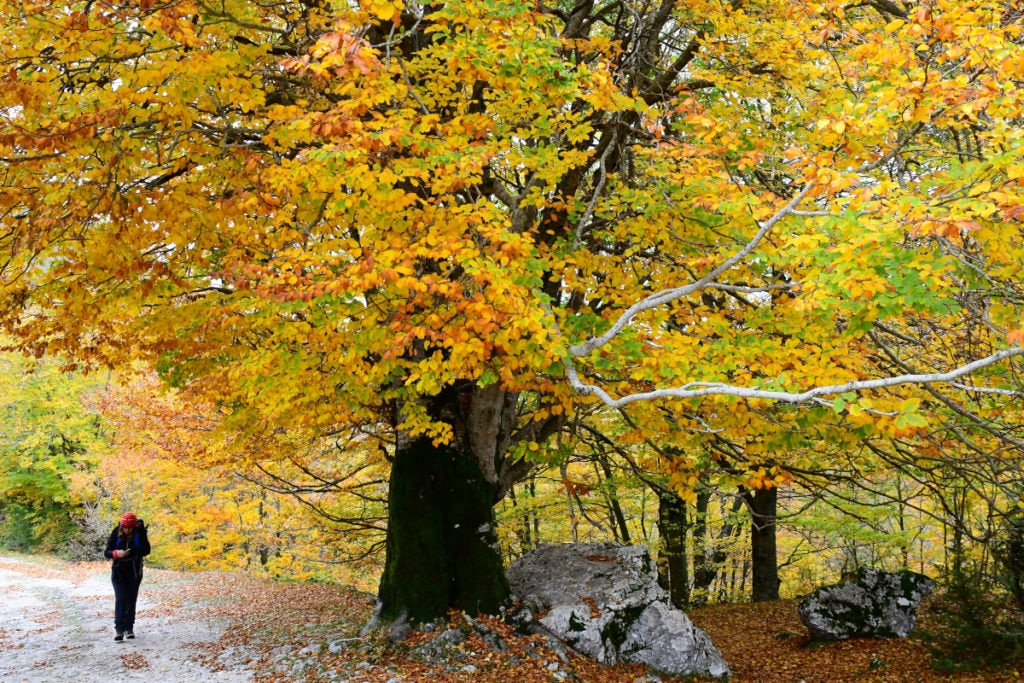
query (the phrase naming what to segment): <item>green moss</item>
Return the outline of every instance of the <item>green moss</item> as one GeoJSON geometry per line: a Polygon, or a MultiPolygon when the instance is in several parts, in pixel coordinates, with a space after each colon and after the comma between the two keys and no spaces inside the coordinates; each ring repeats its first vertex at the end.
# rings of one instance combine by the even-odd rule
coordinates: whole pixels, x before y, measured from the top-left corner
{"type": "Polygon", "coordinates": [[[617,613],[602,630],[601,636],[604,641],[609,641],[618,649],[625,640],[632,625],[646,608],[646,606],[637,606],[617,613]]]}
{"type": "Polygon", "coordinates": [[[406,616],[412,623],[424,623],[446,615],[451,607],[471,613],[495,614],[510,592],[497,546],[492,509],[493,492],[480,473],[475,459],[448,446],[435,447],[428,439],[420,439],[397,453],[391,476],[386,560],[378,597],[383,603],[379,618],[386,623],[406,616]]]}
{"type": "Polygon", "coordinates": [[[586,630],[586,625],[583,621],[579,619],[575,613],[571,613],[569,619],[568,625],[571,632],[582,632],[586,630]]]}
{"type": "Polygon", "coordinates": [[[901,569],[898,573],[900,577],[901,587],[902,592],[905,597],[909,598],[917,592],[929,579],[925,575],[917,573],[907,569],[901,569]]]}

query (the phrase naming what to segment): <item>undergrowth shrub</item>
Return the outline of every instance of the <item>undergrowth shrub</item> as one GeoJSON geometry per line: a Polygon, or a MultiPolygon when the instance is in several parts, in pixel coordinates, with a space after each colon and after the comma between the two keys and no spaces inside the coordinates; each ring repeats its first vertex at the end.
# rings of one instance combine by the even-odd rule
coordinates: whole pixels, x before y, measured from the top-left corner
{"type": "Polygon", "coordinates": [[[967,672],[1005,667],[1011,663],[1024,663],[1024,616],[1001,586],[982,576],[962,574],[951,576],[943,591],[937,594],[931,604],[932,625],[921,634],[931,651],[933,668],[946,673],[967,672]]]}
{"type": "Polygon", "coordinates": [[[0,514],[0,548],[21,552],[29,552],[34,548],[37,542],[34,532],[34,524],[31,518],[29,510],[21,506],[10,505],[6,507],[0,514]]]}
{"type": "Polygon", "coordinates": [[[1008,592],[1013,596],[1017,609],[1024,612],[1024,512],[1019,511],[1004,521],[1002,537],[993,544],[993,552],[999,565],[1001,582],[1008,592]]]}

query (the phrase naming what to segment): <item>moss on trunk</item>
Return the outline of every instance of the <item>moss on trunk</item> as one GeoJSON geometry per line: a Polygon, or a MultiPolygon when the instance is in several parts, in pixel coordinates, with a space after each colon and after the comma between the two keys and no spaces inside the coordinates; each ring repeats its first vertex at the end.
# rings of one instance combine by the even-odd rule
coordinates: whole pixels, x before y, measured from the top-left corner
{"type": "Polygon", "coordinates": [[[687,556],[687,540],[689,527],[686,504],[674,491],[656,490],[659,502],[657,526],[662,540],[659,556],[659,582],[669,593],[671,603],[680,610],[689,607],[690,597],[689,576],[687,556]]]}
{"type": "Polygon", "coordinates": [[[397,452],[391,475],[385,569],[380,583],[378,620],[384,624],[405,617],[417,624],[444,616],[451,607],[475,614],[494,614],[510,594],[497,543],[493,511],[495,491],[484,479],[475,458],[450,446],[434,446],[429,439],[421,438],[397,452]]]}

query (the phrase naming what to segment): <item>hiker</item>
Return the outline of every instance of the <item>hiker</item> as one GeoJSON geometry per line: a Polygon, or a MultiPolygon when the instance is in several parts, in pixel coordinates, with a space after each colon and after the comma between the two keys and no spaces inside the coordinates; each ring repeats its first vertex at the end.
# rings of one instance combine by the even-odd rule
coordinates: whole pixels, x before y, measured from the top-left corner
{"type": "Polygon", "coordinates": [[[120,642],[126,639],[134,639],[134,624],[138,592],[143,576],[143,557],[149,554],[151,549],[144,522],[131,512],[124,512],[119,523],[110,534],[104,553],[105,558],[112,559],[112,582],[115,594],[115,641],[120,642]]]}

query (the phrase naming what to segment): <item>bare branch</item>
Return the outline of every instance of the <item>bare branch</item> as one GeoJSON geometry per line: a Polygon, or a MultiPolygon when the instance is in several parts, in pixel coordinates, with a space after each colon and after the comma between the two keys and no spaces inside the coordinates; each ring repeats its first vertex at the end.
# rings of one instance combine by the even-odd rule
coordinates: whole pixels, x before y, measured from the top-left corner
{"type": "Polygon", "coordinates": [[[611,151],[615,148],[617,139],[617,130],[613,129],[610,143],[606,147],[599,160],[598,169],[600,172],[599,179],[596,185],[591,198],[577,226],[576,232],[573,244],[573,251],[578,248],[582,240],[582,233],[592,217],[597,202],[600,198],[608,175],[606,167],[607,159],[611,151]]]}
{"type": "Polygon", "coordinates": [[[711,283],[707,285],[707,289],[713,289],[733,293],[766,293],[772,291],[789,290],[800,289],[801,285],[797,282],[786,282],[776,284],[757,286],[732,285],[721,283],[711,283]]]}
{"type": "Polygon", "coordinates": [[[614,398],[598,386],[582,383],[572,363],[566,363],[567,373],[571,385],[583,395],[595,395],[610,408],[619,408],[634,402],[672,398],[695,398],[714,395],[774,401],[795,404],[808,402],[820,396],[833,395],[912,384],[948,383],[962,376],[1012,357],[1024,354],[1024,348],[1016,345],[944,373],[908,374],[862,381],[853,381],[842,384],[819,386],[803,392],[793,392],[761,389],[706,382],[692,382],[677,388],[669,388],[627,395],[619,398],[614,398]]]}
{"type": "Polygon", "coordinates": [[[949,383],[954,389],[958,389],[968,393],[991,394],[1012,397],[1017,397],[1024,398],[1024,392],[1007,389],[979,387],[978,386],[955,383],[949,383]]]}
{"type": "Polygon", "coordinates": [[[686,286],[669,289],[654,293],[626,309],[606,333],[598,337],[592,338],[581,344],[571,347],[569,351],[572,357],[583,357],[614,339],[630,322],[638,314],[683,297],[710,286],[714,279],[749,255],[778,222],[791,213],[813,186],[808,184],[770,218],[759,226],[757,233],[751,238],[743,248],[699,279],[686,286]]]}

